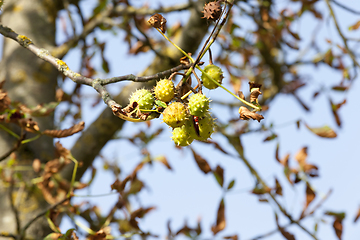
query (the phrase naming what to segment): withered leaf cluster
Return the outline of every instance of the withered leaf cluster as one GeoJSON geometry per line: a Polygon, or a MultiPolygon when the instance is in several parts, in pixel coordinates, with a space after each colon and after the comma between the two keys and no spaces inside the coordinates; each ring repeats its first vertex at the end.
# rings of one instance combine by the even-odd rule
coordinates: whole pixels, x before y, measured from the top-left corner
{"type": "MultiPolygon", "coordinates": [[[[46,201],[51,204],[54,204],[65,198],[66,194],[70,191],[70,184],[67,180],[63,179],[59,176],[60,171],[67,165],[71,163],[70,157],[71,155],[69,150],[65,148],[57,141],[55,144],[57,158],[47,162],[44,167],[43,171],[41,173],[42,181],[37,183],[38,188],[40,189],[46,201]]],[[[33,165],[35,171],[39,171],[38,161],[39,160],[35,159],[33,165]]],[[[79,183],[74,188],[79,189],[86,187],[88,185],[79,183]]]]}
{"type": "Polygon", "coordinates": [[[9,113],[0,115],[0,122],[7,123],[13,123],[19,126],[29,132],[39,132],[40,130],[38,124],[31,118],[25,118],[25,115],[19,110],[14,110],[9,113]]]}
{"type": "Polygon", "coordinates": [[[248,108],[241,106],[239,110],[240,118],[240,119],[245,120],[254,119],[252,120],[257,120],[259,122],[263,119],[265,118],[261,115],[257,113],[250,111],[248,108]]]}
{"type": "MultiPolygon", "coordinates": [[[[264,118],[263,116],[259,114],[254,111],[251,111],[247,108],[243,106],[242,105],[239,109],[240,119],[244,120],[248,120],[251,119],[256,120],[259,122],[264,118]]],[[[260,90],[262,84],[255,83],[253,82],[249,82],[250,96],[250,102],[255,105],[259,106],[258,101],[258,96],[262,94],[260,90]]],[[[240,98],[245,99],[244,94],[240,91],[239,90],[238,94],[240,98]]]]}
{"type": "Polygon", "coordinates": [[[166,22],[167,22],[165,18],[160,14],[156,13],[157,14],[152,15],[148,21],[148,22],[151,26],[155,28],[159,28],[164,34],[166,30],[166,22]]]}
{"type": "Polygon", "coordinates": [[[4,111],[9,108],[9,106],[11,102],[10,98],[8,97],[6,92],[5,92],[0,89],[0,113],[4,111]]]}
{"type": "Polygon", "coordinates": [[[294,184],[298,183],[303,180],[298,176],[301,172],[305,174],[309,177],[317,177],[319,176],[318,171],[318,167],[315,165],[311,164],[307,162],[307,147],[303,147],[295,156],[295,160],[296,160],[298,164],[298,168],[292,167],[291,168],[289,162],[290,158],[290,154],[288,154],[280,160],[279,153],[279,147],[277,147],[275,157],[278,162],[284,167],[284,173],[290,184],[294,184]]]}

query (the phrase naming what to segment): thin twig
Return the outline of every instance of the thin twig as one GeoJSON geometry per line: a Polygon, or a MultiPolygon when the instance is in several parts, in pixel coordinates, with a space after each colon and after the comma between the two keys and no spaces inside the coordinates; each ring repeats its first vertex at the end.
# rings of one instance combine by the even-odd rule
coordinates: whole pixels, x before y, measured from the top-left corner
{"type": "Polygon", "coordinates": [[[334,0],[329,0],[332,2],[336,5],[342,8],[347,11],[351,12],[351,13],[359,15],[360,13],[360,11],[357,11],[342,4],[334,0]]]}
{"type": "Polygon", "coordinates": [[[73,35],[76,36],[76,29],[74,19],[73,20],[71,12],[69,8],[70,3],[69,5],[69,0],[63,0],[63,3],[69,18],[73,32],[73,35]]]}
{"type": "MultiPolygon", "coordinates": [[[[331,195],[332,191],[333,190],[329,190],[327,194],[322,199],[313,209],[313,210],[308,213],[304,214],[299,220],[301,220],[307,217],[312,215],[315,211],[321,207],[322,205],[328,198],[331,195]]],[[[250,240],[258,240],[263,238],[268,237],[278,232],[280,228],[277,228],[267,233],[259,235],[256,237],[249,239],[250,240]]],[[[293,223],[289,223],[284,226],[281,228],[286,228],[290,226],[293,223]]]]}
{"type": "Polygon", "coordinates": [[[0,237],[8,238],[12,238],[16,240],[17,238],[17,236],[3,231],[1,232],[0,233],[0,237]]]}
{"type": "Polygon", "coordinates": [[[19,215],[19,212],[17,208],[14,203],[13,195],[14,191],[14,185],[13,178],[10,182],[9,193],[9,199],[11,207],[11,209],[13,212],[15,217],[16,223],[16,227],[17,233],[20,233],[21,229],[21,223],[19,215]]]}
{"type": "Polygon", "coordinates": [[[153,75],[141,77],[138,77],[132,74],[116,77],[104,79],[101,79],[100,82],[103,85],[105,85],[122,81],[126,80],[130,80],[136,82],[147,82],[152,80],[156,80],[167,77],[173,73],[177,72],[184,69],[188,69],[191,65],[190,64],[186,65],[181,64],[181,65],[178,66],[164,71],[162,72],[157,73],[153,75]]]}
{"type": "Polygon", "coordinates": [[[46,209],[41,212],[32,219],[25,225],[21,231],[21,236],[24,236],[26,231],[31,225],[32,224],[39,218],[43,216],[49,211],[56,208],[58,206],[69,200],[70,200],[71,196],[69,197],[67,197],[57,203],[54,204],[50,206],[46,209]]]}
{"type": "Polygon", "coordinates": [[[145,41],[138,39],[139,40],[145,43],[159,58],[166,59],[172,61],[174,60],[167,55],[165,55],[155,49],[154,48],[149,38],[146,33],[142,30],[140,25],[138,23],[136,19],[136,18],[135,14],[133,17],[134,23],[138,31],[142,34],[145,39],[145,41]]]}
{"type": "Polygon", "coordinates": [[[7,158],[7,157],[11,155],[11,153],[15,152],[21,145],[21,142],[24,140],[25,136],[25,132],[23,132],[23,133],[19,139],[17,141],[12,149],[11,149],[6,153],[2,156],[0,158],[0,162],[7,158]]]}
{"type": "Polygon", "coordinates": [[[354,64],[354,66],[356,66],[360,68],[360,66],[356,59],[356,58],[353,53],[348,46],[347,41],[347,40],[343,34],[341,30],[335,15],[331,6],[329,0],[325,0],[326,3],[329,9],[330,14],[332,17],[334,21],[334,23],[338,32],[344,43],[345,48],[347,51],[354,64]]]}
{"type": "MultiPolygon", "coordinates": [[[[268,188],[267,184],[265,182],[260,176],[250,163],[245,157],[244,155],[243,148],[240,141],[239,136],[232,136],[223,131],[222,133],[227,137],[230,144],[233,145],[234,149],[238,152],[239,156],[242,161],[247,167],[251,173],[261,185],[264,189],[268,188]]],[[[290,220],[290,223],[293,223],[300,227],[300,228],[308,234],[314,239],[317,240],[317,237],[299,223],[300,222],[293,219],[293,218],[277,200],[274,195],[270,192],[268,193],[281,212],[290,220]]]]}
{"type": "Polygon", "coordinates": [[[81,39],[83,39],[97,27],[108,17],[113,13],[114,9],[111,5],[109,7],[92,18],[83,28],[82,34],[76,35],[74,37],[58,47],[52,49],[52,55],[58,58],[62,58],[67,54],[70,49],[76,46],[81,39]]]}
{"type": "Polygon", "coordinates": [[[316,206],[314,206],[313,210],[312,210],[309,212],[304,214],[303,218],[304,218],[311,215],[318,209],[319,209],[328,198],[331,194],[332,193],[332,189],[330,189],[327,193],[316,206]]]}
{"type": "Polygon", "coordinates": [[[114,8],[114,6],[110,5],[105,10],[94,16],[84,25],[82,33],[78,35],[74,36],[74,37],[58,47],[54,48],[51,54],[58,58],[63,58],[67,53],[70,49],[77,45],[80,40],[83,39],[97,27],[102,24],[105,19],[113,15],[119,16],[130,15],[151,15],[160,12],[166,13],[167,12],[180,11],[189,9],[193,4],[189,2],[190,3],[181,4],[169,7],[163,7],[156,9],[150,9],[147,7],[137,8],[130,6],[119,6],[114,8]]]}

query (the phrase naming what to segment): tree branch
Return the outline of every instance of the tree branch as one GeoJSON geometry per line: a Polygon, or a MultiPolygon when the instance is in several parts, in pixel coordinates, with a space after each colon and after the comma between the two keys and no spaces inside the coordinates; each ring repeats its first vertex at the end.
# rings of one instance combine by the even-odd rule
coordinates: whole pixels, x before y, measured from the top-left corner
{"type": "Polygon", "coordinates": [[[22,235],[20,236],[25,236],[25,233],[28,228],[38,219],[43,216],[49,211],[56,208],[58,206],[64,203],[69,200],[72,196],[68,197],[67,197],[57,203],[54,204],[50,206],[41,212],[32,219],[22,228],[20,234],[22,235]]]}
{"type": "Polygon", "coordinates": [[[22,133],[22,134],[15,144],[13,148],[12,148],[2,156],[0,158],[0,162],[4,160],[9,156],[21,146],[21,142],[24,140],[25,136],[25,132],[22,133]]]}
{"type": "Polygon", "coordinates": [[[97,27],[101,24],[105,22],[106,18],[110,17],[112,15],[118,16],[129,15],[152,15],[160,12],[164,13],[176,11],[181,11],[189,9],[193,5],[190,0],[188,3],[176,5],[168,7],[161,7],[157,9],[150,9],[146,7],[136,8],[129,6],[120,6],[116,7],[109,5],[106,10],[102,11],[91,19],[84,27],[82,33],[73,37],[73,38],[69,40],[65,43],[58,47],[53,49],[51,53],[54,56],[61,59],[67,54],[70,49],[77,45],[80,40],[83,39],[97,27]]]}
{"type": "MultiPolygon", "coordinates": [[[[244,154],[242,144],[241,146],[240,136],[232,136],[223,131],[222,133],[227,138],[229,142],[239,154],[239,157],[242,161],[247,167],[251,173],[261,185],[264,189],[268,188],[267,184],[265,182],[260,176],[247,159],[246,159],[244,154]]],[[[300,227],[300,228],[308,234],[314,239],[316,240],[318,238],[317,237],[304,227],[301,225],[299,221],[294,220],[292,216],[286,210],[277,200],[274,195],[270,192],[268,193],[267,193],[272,199],[282,213],[289,219],[291,224],[293,223],[300,227]]]]}
{"type": "Polygon", "coordinates": [[[344,43],[345,48],[347,51],[349,55],[353,62],[354,66],[360,67],[359,63],[357,61],[355,56],[348,46],[347,41],[347,40],[343,34],[339,26],[338,22],[331,6],[329,0],[325,0],[326,3],[329,9],[330,14],[332,17],[334,21],[334,23],[338,32],[344,43]]]}
{"type": "Polygon", "coordinates": [[[357,11],[342,4],[334,0],[329,0],[332,2],[343,9],[352,13],[355,14],[359,15],[360,13],[360,11],[357,11]]]}
{"type": "Polygon", "coordinates": [[[177,67],[155,74],[151,76],[143,77],[137,77],[132,74],[120,77],[107,79],[103,80],[99,79],[94,79],[88,78],[77,73],[71,70],[70,69],[65,62],[51,55],[46,49],[42,49],[33,44],[30,39],[23,35],[19,35],[9,28],[4,26],[0,24],[0,33],[6,37],[13,39],[25,48],[29,50],[37,56],[42,59],[48,62],[58,69],[58,71],[76,83],[91,86],[100,94],[103,100],[114,113],[117,116],[125,120],[134,121],[138,119],[132,119],[126,116],[121,114],[121,110],[122,106],[115,101],[113,99],[110,94],[106,89],[104,85],[121,81],[126,80],[131,80],[135,82],[147,82],[153,80],[155,80],[182,69],[189,68],[185,65],[180,65],[177,67]]]}

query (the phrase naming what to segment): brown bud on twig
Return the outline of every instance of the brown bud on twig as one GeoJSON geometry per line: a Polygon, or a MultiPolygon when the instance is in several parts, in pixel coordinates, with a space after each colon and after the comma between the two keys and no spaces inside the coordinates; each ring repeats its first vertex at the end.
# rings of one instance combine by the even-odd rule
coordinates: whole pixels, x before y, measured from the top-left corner
{"type": "Polygon", "coordinates": [[[203,14],[204,12],[204,17],[202,18],[210,19],[214,21],[218,20],[220,18],[222,10],[221,6],[220,1],[213,1],[215,2],[210,2],[206,4],[205,3],[203,14]]]}
{"type": "Polygon", "coordinates": [[[165,18],[161,15],[157,13],[150,17],[150,20],[149,18],[148,22],[151,26],[155,28],[159,28],[164,34],[166,30],[166,22],[167,22],[165,18]]]}

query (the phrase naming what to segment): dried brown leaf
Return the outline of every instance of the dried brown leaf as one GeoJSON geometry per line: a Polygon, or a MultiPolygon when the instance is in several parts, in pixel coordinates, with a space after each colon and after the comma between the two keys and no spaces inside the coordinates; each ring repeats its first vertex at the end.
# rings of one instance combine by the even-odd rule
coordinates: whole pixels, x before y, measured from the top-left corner
{"type": "Polygon", "coordinates": [[[206,174],[210,172],[211,172],[211,168],[207,161],[202,157],[198,154],[191,148],[191,150],[193,154],[195,160],[201,171],[205,173],[206,174]]]}
{"type": "Polygon", "coordinates": [[[75,230],[74,232],[73,230],[71,235],[74,240],[79,240],[78,236],[76,235],[75,230]]]}
{"type": "Polygon", "coordinates": [[[349,87],[348,86],[338,85],[337,86],[333,86],[332,89],[336,91],[344,91],[348,90],[349,87]]]}
{"type": "Polygon", "coordinates": [[[160,28],[160,29],[164,34],[166,30],[166,22],[167,22],[165,18],[161,15],[157,13],[153,15],[152,15],[148,21],[148,22],[152,27],[156,28],[160,28]]]}
{"type": "Polygon", "coordinates": [[[65,93],[61,88],[59,88],[56,90],[55,97],[55,98],[57,102],[61,102],[62,101],[66,99],[64,99],[65,93]]]}
{"type": "Polygon", "coordinates": [[[263,119],[265,118],[262,115],[252,112],[248,109],[245,107],[241,106],[239,109],[240,119],[245,120],[254,119],[252,120],[257,120],[259,122],[263,119]]]}
{"type": "Polygon", "coordinates": [[[282,235],[288,240],[295,240],[295,236],[287,231],[284,229],[286,228],[284,228],[279,225],[278,218],[277,214],[275,215],[276,219],[276,223],[279,230],[282,235]]]}
{"type": "Polygon", "coordinates": [[[342,106],[343,105],[346,103],[346,99],[342,101],[344,102],[342,102],[337,104],[334,104],[330,98],[330,103],[332,111],[333,114],[336,122],[339,127],[341,127],[341,122],[340,117],[338,113],[338,111],[342,106]]]}
{"type": "Polygon", "coordinates": [[[57,156],[61,157],[65,157],[63,158],[67,159],[71,157],[71,153],[70,150],[67,149],[63,147],[61,143],[59,141],[55,143],[55,148],[57,156]]]}
{"type": "Polygon", "coordinates": [[[260,90],[260,89],[262,85],[262,84],[257,83],[253,82],[249,82],[249,91],[252,92],[252,90],[256,88],[260,90]]]}
{"type": "Polygon", "coordinates": [[[307,147],[303,147],[303,148],[299,150],[295,157],[295,158],[299,164],[302,168],[306,165],[307,153],[307,147]]]}
{"type": "Polygon", "coordinates": [[[216,225],[213,225],[211,228],[212,231],[215,236],[216,234],[224,229],[226,225],[225,212],[225,208],[224,199],[222,199],[219,206],[218,210],[217,215],[216,225]]]}
{"type": "Polygon", "coordinates": [[[286,154],[285,157],[283,157],[280,161],[280,162],[284,167],[288,167],[288,163],[290,156],[290,154],[286,154]]]}
{"type": "Polygon", "coordinates": [[[11,101],[9,97],[8,97],[6,92],[3,92],[1,89],[0,91],[0,112],[2,112],[9,108],[11,101]]]}
{"type": "Polygon", "coordinates": [[[277,138],[279,136],[277,134],[273,133],[267,137],[263,140],[265,142],[273,140],[277,138]]]}
{"type": "Polygon", "coordinates": [[[327,211],[329,212],[325,212],[325,215],[331,216],[335,218],[334,221],[333,226],[335,233],[337,236],[339,240],[343,239],[342,238],[342,231],[343,229],[342,222],[346,215],[344,212],[333,212],[327,211]]]}
{"type": "Polygon", "coordinates": [[[329,127],[330,126],[325,126],[316,128],[312,128],[305,124],[308,129],[312,132],[320,137],[327,138],[333,138],[337,137],[337,136],[336,132],[329,127]]]}
{"type": "Polygon", "coordinates": [[[240,239],[238,237],[238,235],[234,235],[230,236],[228,236],[222,237],[225,239],[236,240],[240,239]]]}
{"type": "Polygon", "coordinates": [[[61,233],[57,233],[53,232],[53,233],[48,234],[45,238],[44,240],[57,240],[61,238],[62,236],[62,234],[61,233]]]}
{"type": "Polygon", "coordinates": [[[224,169],[218,165],[214,171],[213,172],[214,175],[217,181],[222,188],[224,181],[224,169]]]}
{"type": "Polygon", "coordinates": [[[338,218],[335,218],[335,220],[333,224],[333,227],[338,238],[340,240],[342,239],[342,232],[343,230],[342,219],[338,218]]]}
{"type": "Polygon", "coordinates": [[[162,156],[156,159],[156,160],[162,163],[170,170],[172,170],[172,169],[168,162],[166,157],[164,156],[162,156]]]}
{"type": "Polygon", "coordinates": [[[103,240],[107,239],[107,235],[108,237],[111,233],[111,229],[108,225],[107,227],[105,227],[96,232],[94,235],[90,235],[88,236],[88,240],[103,240]]]}
{"type": "Polygon", "coordinates": [[[349,31],[357,30],[360,26],[360,21],[357,21],[357,22],[349,27],[349,31]]]}
{"type": "Polygon", "coordinates": [[[250,102],[256,102],[257,104],[258,100],[258,96],[262,94],[258,88],[254,88],[256,89],[252,89],[250,96],[250,102]]]}
{"type": "Polygon", "coordinates": [[[311,202],[315,199],[316,195],[315,192],[314,192],[309,184],[310,183],[307,183],[306,190],[306,202],[305,207],[303,212],[305,211],[311,202]]]}
{"type": "Polygon", "coordinates": [[[190,232],[194,229],[192,229],[189,227],[188,226],[186,221],[185,220],[184,226],[178,231],[177,231],[175,235],[183,234],[187,236],[190,236],[190,232]]]}
{"type": "Polygon", "coordinates": [[[357,213],[357,214],[354,220],[354,224],[360,217],[360,206],[357,213]]]}
{"type": "Polygon", "coordinates": [[[36,133],[34,132],[39,132],[39,130],[40,130],[36,121],[34,121],[30,118],[21,118],[23,119],[19,119],[18,122],[20,126],[21,127],[25,129],[26,131],[36,133]]]}
{"type": "Polygon", "coordinates": [[[242,91],[238,91],[238,95],[241,99],[245,100],[245,97],[242,91]]]}
{"type": "Polygon", "coordinates": [[[252,191],[252,193],[258,195],[262,195],[268,193],[272,192],[271,191],[271,188],[267,187],[263,188],[265,187],[260,186],[256,186],[252,191]]]}
{"type": "Polygon", "coordinates": [[[283,195],[282,191],[282,187],[276,177],[275,179],[275,185],[276,183],[275,189],[275,193],[278,195],[282,196],[283,195]]]}
{"type": "Polygon", "coordinates": [[[131,213],[130,219],[141,218],[143,218],[145,214],[154,209],[155,209],[155,207],[151,207],[149,208],[140,208],[136,210],[131,213]]]}
{"type": "Polygon", "coordinates": [[[82,120],[81,122],[67,129],[61,130],[46,130],[42,132],[43,134],[56,138],[62,138],[70,136],[83,130],[85,125],[85,124],[82,120]]]}
{"type": "Polygon", "coordinates": [[[142,163],[139,163],[133,171],[132,175],[130,176],[134,179],[135,179],[138,171],[142,169],[145,164],[146,163],[140,162],[142,163]]]}
{"type": "Polygon", "coordinates": [[[132,194],[136,194],[137,193],[144,187],[144,183],[138,179],[134,179],[131,183],[129,191],[127,193],[128,195],[132,194]]]}
{"type": "Polygon", "coordinates": [[[39,173],[41,169],[41,163],[39,159],[35,159],[33,162],[32,166],[34,171],[37,173],[39,173]]]}
{"type": "Polygon", "coordinates": [[[113,184],[111,184],[111,190],[115,190],[119,192],[120,192],[124,189],[120,187],[121,185],[121,181],[118,179],[117,178],[113,184]]]}
{"type": "Polygon", "coordinates": [[[280,164],[279,150],[279,145],[278,143],[276,149],[275,154],[275,158],[280,164]]]}

